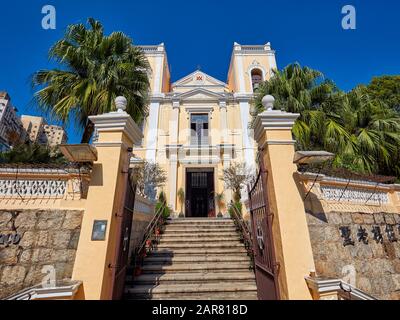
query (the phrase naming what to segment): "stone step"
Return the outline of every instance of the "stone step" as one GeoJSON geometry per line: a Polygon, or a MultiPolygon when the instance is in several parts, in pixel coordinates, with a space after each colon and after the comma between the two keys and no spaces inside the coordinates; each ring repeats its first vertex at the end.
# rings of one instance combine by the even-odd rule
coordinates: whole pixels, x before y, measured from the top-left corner
{"type": "Polygon", "coordinates": [[[187,222],[200,223],[220,223],[233,222],[233,220],[229,218],[176,218],[174,219],[169,219],[165,222],[168,223],[183,223],[187,222]]]}
{"type": "Polygon", "coordinates": [[[220,226],[234,226],[234,222],[231,220],[170,220],[172,221],[167,221],[166,225],[169,226],[185,226],[183,225],[196,227],[199,226],[211,226],[215,227],[220,226]]]}
{"type": "Polygon", "coordinates": [[[221,236],[217,237],[186,237],[188,238],[182,237],[162,237],[160,241],[160,244],[169,244],[169,243],[173,244],[190,243],[190,244],[199,243],[207,244],[210,243],[216,243],[220,244],[227,243],[240,243],[240,238],[237,234],[236,236],[222,237],[221,236]]]}
{"type": "Polygon", "coordinates": [[[246,292],[246,296],[255,296],[257,289],[255,284],[240,283],[211,283],[193,284],[189,285],[185,284],[163,284],[155,286],[156,285],[140,285],[133,287],[127,287],[124,292],[129,296],[138,299],[150,299],[164,298],[174,296],[178,297],[209,296],[209,299],[215,299],[216,295],[221,298],[225,296],[228,297],[234,295],[238,296],[246,292]]]}
{"type": "Polygon", "coordinates": [[[171,232],[165,232],[162,234],[162,238],[172,238],[176,237],[183,238],[203,238],[208,237],[212,238],[225,237],[239,237],[239,234],[235,231],[223,231],[203,232],[205,231],[190,232],[182,231],[178,232],[174,231],[169,231],[171,232]]]}
{"type": "Polygon", "coordinates": [[[241,248],[245,246],[240,242],[224,241],[226,242],[213,242],[191,243],[184,242],[174,243],[161,243],[157,245],[157,249],[171,249],[171,251],[175,250],[176,249],[199,248],[221,248],[219,249],[228,248],[241,248]]]}
{"type": "Polygon", "coordinates": [[[202,248],[176,248],[173,250],[166,248],[159,248],[152,252],[150,256],[178,256],[183,255],[187,256],[194,255],[205,255],[209,254],[218,255],[230,255],[245,254],[247,253],[243,245],[242,246],[221,248],[216,247],[202,248]]]}
{"type": "Polygon", "coordinates": [[[148,273],[181,272],[188,272],[186,273],[195,272],[206,272],[204,271],[222,272],[231,271],[229,272],[238,271],[250,271],[250,263],[246,261],[242,262],[222,263],[207,263],[209,262],[192,264],[190,263],[185,263],[169,265],[159,264],[144,264],[142,267],[142,272],[148,274],[148,273]]]}
{"type": "Polygon", "coordinates": [[[224,281],[228,281],[231,283],[240,281],[242,283],[247,282],[254,283],[255,279],[254,273],[250,271],[246,271],[244,272],[237,272],[233,273],[225,272],[207,272],[187,273],[183,273],[147,274],[143,274],[135,278],[130,275],[127,276],[127,285],[159,284],[165,283],[172,284],[176,284],[183,283],[187,284],[196,283],[223,283],[224,281]]]}
{"type": "Polygon", "coordinates": [[[203,226],[195,228],[196,227],[190,226],[172,226],[170,227],[166,227],[163,234],[174,233],[206,233],[227,232],[238,232],[235,227],[227,226],[228,227],[223,226],[219,227],[213,227],[203,226]]]}
{"type": "Polygon", "coordinates": [[[250,262],[250,258],[246,255],[240,254],[234,255],[193,255],[187,256],[183,255],[177,256],[152,256],[145,258],[144,263],[147,264],[171,264],[169,265],[180,263],[204,263],[208,262],[217,263],[243,262],[250,262]]]}
{"type": "Polygon", "coordinates": [[[240,240],[240,235],[231,219],[219,219],[187,218],[168,220],[166,227],[159,243],[151,254],[144,260],[140,275],[134,278],[132,265],[128,268],[126,282],[126,299],[146,299],[165,300],[174,299],[182,300],[186,299],[219,300],[257,300],[257,292],[254,272],[251,269],[251,261],[243,244],[240,240]]]}
{"type": "Polygon", "coordinates": [[[195,234],[200,233],[198,234],[217,233],[233,233],[237,234],[238,231],[237,231],[235,227],[219,227],[202,228],[186,227],[188,228],[178,226],[171,228],[173,227],[167,227],[164,231],[163,235],[174,234],[186,233],[189,234],[195,234]]]}
{"type": "Polygon", "coordinates": [[[226,292],[216,292],[211,294],[207,292],[208,293],[200,293],[196,294],[192,293],[188,294],[177,293],[177,294],[173,293],[151,296],[140,297],[136,297],[133,295],[126,294],[125,297],[126,300],[162,300],[160,301],[169,300],[195,300],[193,301],[202,300],[210,300],[214,301],[219,300],[245,301],[254,300],[258,300],[257,296],[257,292],[236,292],[232,293],[226,292]]]}

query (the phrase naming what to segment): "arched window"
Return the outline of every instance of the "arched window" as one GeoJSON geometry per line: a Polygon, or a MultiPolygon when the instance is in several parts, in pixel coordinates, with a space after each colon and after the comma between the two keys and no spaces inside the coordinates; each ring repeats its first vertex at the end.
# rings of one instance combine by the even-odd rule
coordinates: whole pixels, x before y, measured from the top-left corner
{"type": "Polygon", "coordinates": [[[256,91],[261,83],[263,82],[263,74],[261,70],[259,69],[252,69],[251,74],[251,78],[253,91],[256,91]]]}

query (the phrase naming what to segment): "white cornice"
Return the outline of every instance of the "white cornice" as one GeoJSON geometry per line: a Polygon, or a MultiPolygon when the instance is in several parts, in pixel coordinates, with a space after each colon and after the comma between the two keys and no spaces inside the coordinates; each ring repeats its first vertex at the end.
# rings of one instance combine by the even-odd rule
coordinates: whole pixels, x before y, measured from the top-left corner
{"type": "Polygon", "coordinates": [[[400,186],[397,184],[389,184],[379,183],[372,181],[348,179],[325,175],[320,173],[319,174],[308,172],[299,173],[299,177],[303,180],[314,180],[321,184],[329,184],[333,183],[356,188],[364,188],[376,190],[383,190],[387,191],[394,190],[400,190],[400,186]]]}
{"type": "Polygon", "coordinates": [[[214,108],[209,106],[186,106],[185,109],[186,112],[191,113],[196,113],[200,112],[211,113],[214,111],[214,108]]]}
{"type": "Polygon", "coordinates": [[[179,93],[175,92],[167,95],[164,100],[171,101],[178,101],[182,102],[185,101],[196,102],[213,101],[218,102],[223,101],[232,100],[232,95],[228,93],[224,92],[219,93],[215,92],[202,88],[196,88],[187,92],[179,93]],[[196,99],[196,95],[203,95],[206,97],[197,98],[196,99]]]}
{"type": "Polygon", "coordinates": [[[49,288],[44,288],[41,286],[32,287],[22,291],[21,292],[7,298],[4,300],[31,300],[48,299],[46,300],[53,299],[60,299],[73,298],[82,283],[81,281],[77,281],[68,285],[64,285],[56,286],[49,288]]]}
{"type": "Polygon", "coordinates": [[[266,111],[258,115],[255,121],[254,132],[255,137],[256,141],[260,140],[265,130],[291,130],[295,122],[300,115],[301,114],[295,114],[277,110],[272,110],[270,111],[266,111]]]}
{"type": "Polygon", "coordinates": [[[133,120],[130,115],[125,112],[111,112],[106,114],[94,116],[90,116],[89,119],[94,123],[96,132],[116,132],[120,131],[125,132],[134,144],[139,144],[143,138],[143,134],[137,125],[133,120]]]}
{"type": "Polygon", "coordinates": [[[247,94],[249,93],[234,93],[233,95],[235,100],[239,101],[240,102],[249,102],[254,98],[254,94],[253,93],[247,94]]]}
{"type": "Polygon", "coordinates": [[[165,94],[161,93],[157,93],[159,94],[151,94],[150,99],[150,103],[158,103],[162,102],[165,98],[165,94]]]}
{"type": "Polygon", "coordinates": [[[339,296],[343,297],[349,295],[350,295],[352,300],[377,300],[376,298],[366,293],[359,289],[348,284],[340,279],[321,279],[317,278],[305,277],[306,281],[310,289],[311,289],[321,294],[332,292],[336,292],[339,296]]]}
{"type": "Polygon", "coordinates": [[[154,55],[162,55],[166,54],[165,46],[164,43],[162,43],[158,45],[145,45],[139,46],[137,47],[141,48],[145,55],[149,56],[154,55]]]}

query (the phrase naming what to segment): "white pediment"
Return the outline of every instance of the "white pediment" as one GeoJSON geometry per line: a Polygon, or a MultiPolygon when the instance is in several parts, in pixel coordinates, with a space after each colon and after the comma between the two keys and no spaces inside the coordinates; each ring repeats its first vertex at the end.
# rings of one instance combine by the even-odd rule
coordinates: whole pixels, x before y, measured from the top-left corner
{"type": "Polygon", "coordinates": [[[225,88],[226,87],[226,83],[216,79],[213,77],[201,71],[198,70],[181,79],[172,84],[173,87],[205,87],[210,86],[217,87],[221,87],[225,88]]]}
{"type": "Polygon", "coordinates": [[[176,93],[174,96],[175,98],[179,98],[179,100],[184,101],[217,101],[226,100],[227,97],[225,93],[219,93],[215,92],[202,88],[198,88],[191,90],[177,95],[176,93]]]}

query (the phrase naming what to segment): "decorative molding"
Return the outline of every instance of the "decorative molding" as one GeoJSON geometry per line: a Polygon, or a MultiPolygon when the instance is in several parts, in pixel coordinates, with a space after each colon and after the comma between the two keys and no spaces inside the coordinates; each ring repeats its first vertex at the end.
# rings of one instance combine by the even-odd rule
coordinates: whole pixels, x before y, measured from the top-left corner
{"type": "Polygon", "coordinates": [[[393,189],[395,189],[399,186],[396,184],[379,184],[377,187],[377,183],[372,181],[348,179],[320,174],[308,172],[304,172],[299,175],[305,180],[312,180],[318,179],[315,181],[324,182],[328,184],[331,183],[338,183],[344,186],[349,185],[347,186],[358,188],[367,188],[371,190],[373,189],[384,190],[388,192],[393,189]]]}
{"type": "Polygon", "coordinates": [[[179,160],[179,162],[183,164],[217,164],[221,161],[220,157],[216,156],[205,156],[201,157],[189,156],[190,157],[181,158],[179,160]]]}
{"type": "Polygon", "coordinates": [[[257,55],[274,54],[275,56],[275,51],[271,49],[271,45],[270,42],[269,42],[264,45],[241,45],[235,42],[234,47],[233,54],[238,55],[257,55]]]}
{"type": "Polygon", "coordinates": [[[150,104],[155,103],[160,103],[164,101],[165,99],[165,94],[163,93],[154,93],[150,95],[150,104]]]}
{"type": "Polygon", "coordinates": [[[186,106],[185,109],[186,112],[190,114],[193,113],[207,113],[212,114],[214,110],[214,107],[206,106],[186,106]]]}
{"type": "Polygon", "coordinates": [[[115,142],[109,141],[111,142],[96,142],[92,144],[96,147],[121,147],[125,150],[126,150],[132,147],[131,145],[127,145],[126,143],[122,142],[115,142]]]}
{"type": "Polygon", "coordinates": [[[333,293],[335,292],[338,296],[344,299],[350,295],[352,300],[377,300],[376,298],[355,287],[354,287],[340,279],[326,279],[309,277],[305,277],[308,286],[311,290],[320,294],[333,293]]]}
{"type": "Polygon", "coordinates": [[[278,110],[272,110],[270,111],[266,111],[258,115],[255,122],[254,132],[256,141],[259,141],[263,136],[265,130],[291,130],[295,122],[300,115],[298,114],[290,113],[278,110]]]}
{"type": "Polygon", "coordinates": [[[389,203],[389,198],[386,192],[354,188],[350,188],[331,186],[320,185],[320,189],[322,197],[326,200],[331,201],[338,201],[345,202],[361,204],[372,204],[376,205],[387,204],[389,203]]]}
{"type": "Polygon", "coordinates": [[[65,194],[67,185],[67,180],[36,180],[20,179],[8,180],[2,179],[0,182],[0,196],[13,197],[35,197],[40,196],[46,197],[63,198],[65,194]]]}
{"type": "Polygon", "coordinates": [[[219,106],[220,110],[223,109],[227,109],[227,104],[226,100],[220,100],[219,102],[219,106]]]}
{"type": "Polygon", "coordinates": [[[263,145],[262,145],[260,149],[264,149],[266,145],[295,145],[296,141],[294,140],[266,140],[263,145]]]}
{"type": "Polygon", "coordinates": [[[162,43],[158,45],[145,45],[139,46],[145,54],[149,56],[154,55],[164,55],[166,52],[164,43],[162,43]]]}
{"type": "Polygon", "coordinates": [[[189,85],[187,84],[190,83],[194,83],[188,86],[202,86],[207,82],[210,82],[213,87],[217,86],[218,87],[222,86],[223,87],[227,87],[227,84],[201,71],[197,70],[178,80],[172,84],[172,87],[184,87],[189,85]],[[201,78],[201,81],[197,80],[201,78]]]}
{"type": "Polygon", "coordinates": [[[5,299],[6,300],[29,300],[50,299],[54,299],[61,298],[59,299],[73,298],[77,292],[82,283],[81,281],[72,281],[71,284],[66,284],[56,285],[53,287],[47,288],[40,285],[24,290],[20,292],[5,299]]]}
{"type": "Polygon", "coordinates": [[[133,143],[134,144],[139,144],[143,138],[143,135],[140,129],[137,125],[133,120],[130,115],[125,112],[112,112],[105,114],[101,115],[91,116],[89,118],[95,126],[95,130],[99,133],[104,132],[117,132],[121,131],[126,133],[133,143]]]}
{"type": "Polygon", "coordinates": [[[262,74],[262,81],[265,81],[268,74],[268,72],[265,68],[265,67],[260,64],[257,60],[254,60],[251,65],[250,64],[247,70],[247,73],[249,77],[250,85],[251,89],[252,87],[252,81],[251,74],[252,70],[257,69],[261,70],[262,74]]]}
{"type": "Polygon", "coordinates": [[[172,106],[173,109],[179,109],[180,107],[180,100],[178,99],[173,99],[172,106]]]}
{"type": "Polygon", "coordinates": [[[234,93],[234,99],[239,102],[250,103],[250,101],[254,98],[254,94],[250,93],[234,93]]]}

